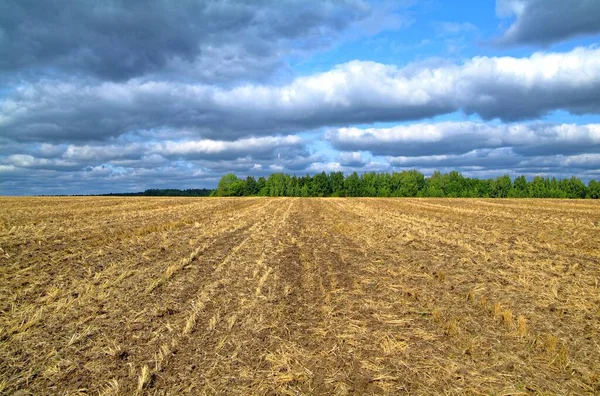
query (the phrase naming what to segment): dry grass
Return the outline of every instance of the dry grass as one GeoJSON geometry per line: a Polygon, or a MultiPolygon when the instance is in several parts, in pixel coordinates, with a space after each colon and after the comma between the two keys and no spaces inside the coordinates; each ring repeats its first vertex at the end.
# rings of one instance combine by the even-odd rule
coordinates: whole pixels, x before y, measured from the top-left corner
{"type": "Polygon", "coordinates": [[[600,394],[600,203],[592,201],[416,199],[265,199],[89,198],[0,198],[0,394],[154,394],[474,394],[600,394]]]}

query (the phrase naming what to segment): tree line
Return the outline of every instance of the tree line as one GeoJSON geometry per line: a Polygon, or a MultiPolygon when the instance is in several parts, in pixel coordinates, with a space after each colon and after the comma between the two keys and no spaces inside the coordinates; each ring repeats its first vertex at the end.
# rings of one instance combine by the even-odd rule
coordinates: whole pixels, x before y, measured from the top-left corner
{"type": "Polygon", "coordinates": [[[445,173],[435,172],[429,177],[415,170],[399,172],[387,173],[372,172],[360,174],[356,172],[345,176],[342,172],[320,173],[313,175],[300,176],[278,173],[256,179],[250,175],[244,179],[230,173],[223,176],[211,196],[267,196],[276,197],[280,196],[297,197],[466,197],[497,198],[600,198],[600,182],[592,180],[587,185],[578,178],[560,179],[537,176],[529,181],[523,175],[512,180],[510,176],[506,175],[491,179],[468,178],[456,171],[445,173]]]}
{"type": "Polygon", "coordinates": [[[184,190],[178,189],[148,189],[142,192],[120,193],[113,193],[101,194],[98,196],[166,196],[189,197],[199,197],[210,196],[214,190],[210,189],[206,189],[185,189],[184,190]]]}

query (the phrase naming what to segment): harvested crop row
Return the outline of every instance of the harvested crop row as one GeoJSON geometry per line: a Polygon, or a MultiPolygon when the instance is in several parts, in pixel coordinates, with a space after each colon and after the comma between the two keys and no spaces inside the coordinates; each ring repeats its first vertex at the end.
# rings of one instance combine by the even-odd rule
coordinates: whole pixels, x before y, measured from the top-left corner
{"type": "Polygon", "coordinates": [[[0,236],[0,394],[22,390],[33,393],[154,394],[228,394],[467,393],[600,393],[600,239],[600,205],[594,202],[545,200],[228,198],[224,199],[149,198],[0,198],[0,204],[11,210],[0,213],[3,230],[0,236]]]}

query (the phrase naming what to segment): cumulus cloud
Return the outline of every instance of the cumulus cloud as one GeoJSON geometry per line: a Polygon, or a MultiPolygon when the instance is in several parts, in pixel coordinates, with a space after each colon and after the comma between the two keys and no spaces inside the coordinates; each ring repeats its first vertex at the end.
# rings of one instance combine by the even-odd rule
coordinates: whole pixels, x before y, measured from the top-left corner
{"type": "Polygon", "coordinates": [[[272,136],[256,138],[247,138],[234,141],[222,141],[205,139],[199,140],[166,141],[156,142],[127,142],[123,141],[111,144],[57,145],[44,144],[36,148],[32,148],[28,154],[13,154],[0,157],[0,163],[22,167],[40,167],[59,164],[73,166],[88,164],[98,164],[107,163],[116,164],[130,161],[151,160],[155,162],[165,158],[173,160],[234,160],[239,158],[258,159],[272,159],[278,157],[290,158],[306,153],[305,142],[297,136],[289,135],[287,136],[272,136]]]}
{"type": "Polygon", "coordinates": [[[539,123],[525,124],[493,124],[470,122],[444,122],[435,124],[423,123],[397,126],[389,128],[341,128],[327,132],[326,137],[337,149],[347,151],[363,150],[379,155],[415,157],[446,154],[462,154],[481,149],[495,149],[510,148],[516,154],[528,156],[539,155],[595,153],[600,152],[600,124],[579,125],[571,124],[556,125],[539,123]]]}
{"type": "Polygon", "coordinates": [[[477,149],[464,154],[436,155],[413,157],[400,156],[388,158],[390,165],[402,169],[424,169],[439,170],[447,172],[458,169],[465,173],[478,172],[474,175],[480,174],[497,175],[507,173],[518,175],[524,174],[529,176],[540,175],[549,175],[561,177],[570,177],[576,174],[586,180],[600,177],[600,154],[594,154],[525,156],[517,154],[512,148],[501,148],[499,149],[477,149]]]}
{"type": "Polygon", "coordinates": [[[81,169],[81,165],[75,162],[60,158],[54,158],[50,159],[44,158],[39,158],[26,154],[13,154],[1,159],[1,162],[5,165],[11,166],[17,168],[40,169],[48,169],[70,171],[81,169]]]}
{"type": "Polygon", "coordinates": [[[23,73],[43,71],[50,67],[62,72],[71,72],[116,81],[167,71],[181,73],[209,81],[227,81],[240,78],[258,78],[266,76],[283,64],[283,56],[287,54],[302,53],[327,47],[349,29],[362,27],[372,35],[382,29],[397,28],[406,22],[396,10],[387,10],[384,26],[377,27],[372,21],[381,14],[379,8],[361,0],[310,2],[298,0],[286,0],[271,2],[211,0],[183,0],[176,3],[163,0],[116,0],[108,2],[71,2],[23,0],[9,0],[0,3],[0,70],[23,73]]]}
{"type": "Polygon", "coordinates": [[[426,168],[481,169],[509,169],[514,167],[520,163],[524,158],[515,154],[512,148],[508,147],[507,148],[489,149],[478,149],[472,150],[463,154],[447,154],[412,156],[395,156],[389,157],[389,161],[392,166],[406,168],[426,168]]]}
{"type": "Polygon", "coordinates": [[[327,126],[386,121],[413,120],[459,111],[478,115],[487,120],[497,118],[508,121],[539,117],[551,111],[561,109],[577,114],[600,112],[600,47],[576,48],[566,53],[536,53],[526,58],[500,57],[475,57],[461,64],[411,65],[403,68],[372,62],[354,61],[340,65],[327,72],[297,78],[289,84],[283,86],[250,84],[228,89],[211,85],[133,80],[123,83],[105,83],[94,85],[49,81],[22,85],[0,100],[0,134],[18,141],[104,140],[137,130],[168,129],[186,129],[196,136],[212,139],[234,140],[242,137],[300,131],[327,126]]]}
{"type": "MultiPolygon", "coordinates": [[[[479,56],[455,62],[435,58],[402,66],[357,60],[340,64],[322,72],[311,72],[311,59],[301,75],[294,76],[293,64],[341,43],[357,49],[352,40],[411,25],[416,15],[414,2],[351,0],[311,2],[292,0],[272,2],[213,0],[183,0],[175,7],[166,0],[121,0],[68,4],[54,1],[8,0],[0,3],[0,193],[81,193],[135,190],[157,187],[213,187],[224,172],[265,176],[276,171],[301,174],[324,171],[379,171],[417,167],[422,170],[454,168],[484,174],[505,169],[526,174],[577,171],[584,178],[599,173],[599,125],[543,124],[538,118],[557,110],[576,115],[600,113],[600,47],[578,47],[567,52],[539,52],[523,57],[479,56]],[[484,122],[426,123],[423,119],[449,114],[458,119],[462,114],[479,116],[484,122]],[[413,120],[420,123],[389,128],[366,128],[365,124],[413,120]],[[297,136],[298,132],[317,140],[314,145],[297,136]]],[[[578,35],[599,32],[597,1],[497,0],[497,14],[515,19],[496,44],[548,44],[578,35]]],[[[470,22],[429,22],[434,38],[448,46],[462,45],[479,32],[470,22]]],[[[388,35],[372,38],[386,43],[388,35]]]]}
{"type": "Polygon", "coordinates": [[[473,122],[443,122],[404,125],[387,128],[341,128],[327,132],[326,137],[336,149],[346,151],[349,156],[357,150],[367,151],[376,156],[383,157],[393,169],[419,169],[427,174],[435,170],[446,172],[457,169],[468,175],[479,177],[491,177],[506,173],[531,176],[538,175],[568,177],[576,174],[585,180],[600,177],[600,124],[577,125],[573,124],[546,124],[538,122],[529,124],[492,124],[473,122]]]}
{"type": "Polygon", "coordinates": [[[513,17],[514,21],[502,35],[493,42],[499,45],[511,45],[528,44],[547,45],[581,35],[600,33],[600,1],[593,0],[497,0],[496,6],[497,14],[502,17],[513,17]]]}
{"type": "Polygon", "coordinates": [[[266,176],[277,169],[287,172],[304,171],[313,163],[322,160],[317,156],[309,154],[304,141],[295,135],[240,139],[236,141],[200,140],[186,140],[135,142],[122,141],[104,144],[46,144],[30,147],[27,153],[14,154],[0,153],[0,193],[20,194],[24,192],[29,194],[58,193],[94,193],[114,191],[138,191],[150,188],[182,188],[213,187],[223,173],[232,172],[242,175],[266,176]]]}
{"type": "Polygon", "coordinates": [[[366,165],[369,161],[359,152],[342,152],[339,156],[339,165],[351,167],[360,168],[366,165]]]}
{"type": "MultiPolygon", "coordinates": [[[[295,151],[304,149],[304,142],[297,136],[288,135],[283,137],[271,137],[249,138],[242,139],[230,142],[226,141],[216,141],[207,139],[194,141],[171,141],[152,144],[147,146],[150,152],[159,154],[168,157],[182,157],[190,159],[196,158],[207,159],[221,159],[225,158],[234,159],[241,156],[250,156],[253,158],[271,158],[278,149],[285,148],[285,155],[298,154],[295,151]]],[[[278,152],[279,157],[282,152],[278,152]]]]}

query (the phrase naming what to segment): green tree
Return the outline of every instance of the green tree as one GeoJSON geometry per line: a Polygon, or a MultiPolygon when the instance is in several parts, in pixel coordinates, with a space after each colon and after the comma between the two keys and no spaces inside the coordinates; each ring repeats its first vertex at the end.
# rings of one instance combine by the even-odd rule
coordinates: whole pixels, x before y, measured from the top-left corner
{"type": "Polygon", "coordinates": [[[567,196],[570,198],[585,198],[587,193],[587,187],[579,178],[575,177],[571,177],[567,182],[567,196]]]}
{"type": "Polygon", "coordinates": [[[492,196],[498,198],[504,198],[508,197],[509,192],[512,187],[512,182],[509,175],[505,175],[497,178],[493,186],[492,192],[492,196]]]}
{"type": "Polygon", "coordinates": [[[267,192],[269,196],[284,196],[286,188],[285,187],[285,178],[283,173],[275,173],[270,175],[266,181],[266,186],[267,192]]]}
{"type": "Polygon", "coordinates": [[[356,171],[351,174],[344,180],[344,185],[347,196],[354,197],[360,197],[362,192],[361,181],[356,171]]]}
{"type": "Polygon", "coordinates": [[[229,186],[228,191],[228,196],[243,196],[246,190],[246,183],[245,181],[241,179],[237,179],[232,182],[229,186]]]}
{"type": "Polygon", "coordinates": [[[268,196],[268,192],[266,186],[266,180],[263,176],[259,177],[257,181],[257,185],[258,195],[261,196],[268,196]]]}
{"type": "Polygon", "coordinates": [[[426,190],[423,196],[432,197],[444,197],[442,174],[438,171],[434,171],[431,177],[426,180],[426,184],[425,188],[426,190]]]}
{"type": "Polygon", "coordinates": [[[258,184],[255,179],[255,178],[251,176],[247,176],[245,186],[244,195],[247,196],[257,195],[259,193],[259,189],[258,184]]]}
{"type": "Polygon", "coordinates": [[[594,199],[600,199],[600,182],[599,182],[595,180],[591,180],[588,185],[588,189],[587,194],[588,197],[594,199]]]}
{"type": "Polygon", "coordinates": [[[462,174],[456,171],[452,171],[448,174],[442,176],[442,189],[445,197],[459,197],[463,196],[463,192],[465,189],[465,179],[462,174]]]}
{"type": "Polygon", "coordinates": [[[526,197],[549,198],[600,198],[600,183],[592,179],[587,186],[577,177],[559,180],[537,176],[529,183],[524,175],[517,177],[513,182],[508,174],[494,179],[481,179],[465,177],[456,171],[443,174],[437,171],[427,178],[415,169],[401,172],[385,173],[368,172],[359,176],[356,171],[345,177],[342,172],[320,173],[313,176],[308,175],[300,177],[293,175],[278,173],[271,174],[267,179],[260,177],[256,180],[251,175],[242,180],[230,173],[222,177],[215,191],[193,189],[183,190],[173,189],[147,190],[143,193],[136,193],[132,195],[199,196],[210,194],[214,196],[246,196],[250,195],[319,197],[338,196],[386,197],[390,196],[413,197],[480,197],[519,198],[526,197]]]}
{"type": "Polygon", "coordinates": [[[528,183],[525,176],[520,176],[514,179],[513,185],[509,192],[508,197],[515,198],[523,198],[529,196],[529,188],[528,183]]]}
{"type": "Polygon", "coordinates": [[[216,190],[211,194],[214,196],[231,196],[231,185],[240,180],[233,173],[228,173],[221,178],[218,185],[216,190]]]}
{"type": "Polygon", "coordinates": [[[342,172],[331,172],[329,175],[329,183],[331,190],[331,196],[341,197],[345,196],[344,176],[342,172]]]}
{"type": "Polygon", "coordinates": [[[312,188],[314,196],[321,197],[328,197],[331,193],[331,189],[329,183],[329,179],[324,171],[323,173],[316,174],[312,179],[312,188]]]}
{"type": "Polygon", "coordinates": [[[535,176],[531,183],[529,185],[530,196],[537,198],[545,198],[549,197],[549,184],[548,180],[540,176],[535,176]]]}
{"type": "Polygon", "coordinates": [[[360,196],[372,197],[376,197],[378,192],[378,184],[377,176],[375,172],[369,172],[363,174],[361,178],[361,184],[362,190],[360,196]]]}
{"type": "Polygon", "coordinates": [[[409,171],[402,171],[399,175],[400,183],[398,190],[399,193],[398,196],[407,197],[416,197],[419,193],[419,192],[425,188],[425,178],[423,174],[415,170],[411,170],[409,171]]]}

